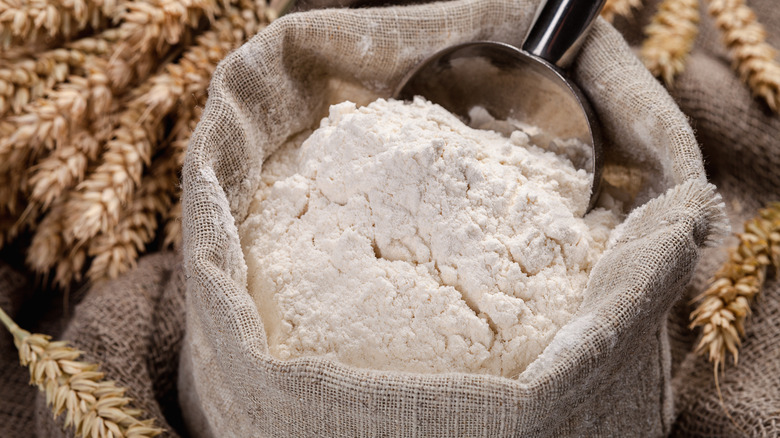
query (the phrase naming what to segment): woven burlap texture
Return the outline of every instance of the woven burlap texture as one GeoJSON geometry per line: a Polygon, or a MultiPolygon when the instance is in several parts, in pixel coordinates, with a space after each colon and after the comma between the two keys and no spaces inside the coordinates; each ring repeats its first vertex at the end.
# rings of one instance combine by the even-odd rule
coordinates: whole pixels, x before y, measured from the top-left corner
{"type": "Polygon", "coordinates": [[[356,369],[312,356],[283,362],[270,357],[259,313],[246,289],[246,268],[237,231],[260,180],[261,163],[290,136],[316,125],[336,96],[335,83],[348,83],[386,97],[403,75],[426,55],[448,45],[485,38],[518,45],[535,12],[537,1],[464,0],[409,7],[317,11],[283,17],[223,61],[214,75],[205,111],[191,142],[183,172],[184,263],[187,280],[186,335],[181,358],[179,392],[185,418],[195,436],[397,436],[504,436],[663,435],[670,430],[673,417],[669,350],[665,320],[689,278],[703,247],[723,224],[721,200],[707,181],[693,131],[670,97],[635,58],[619,34],[602,20],[595,24],[574,67],[573,76],[592,100],[605,131],[611,164],[642,170],[643,182],[635,207],[618,232],[610,249],[594,269],[582,308],[539,358],[516,379],[454,373],[430,375],[356,369]]]}

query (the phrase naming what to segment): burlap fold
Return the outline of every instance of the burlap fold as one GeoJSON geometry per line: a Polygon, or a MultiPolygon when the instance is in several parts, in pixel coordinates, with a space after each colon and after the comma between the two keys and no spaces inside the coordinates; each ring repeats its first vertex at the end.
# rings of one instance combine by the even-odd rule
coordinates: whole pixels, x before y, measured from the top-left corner
{"type": "Polygon", "coordinates": [[[416,62],[439,48],[470,40],[488,39],[519,44],[536,9],[536,1],[463,0],[418,6],[355,10],[327,10],[284,16],[223,61],[214,75],[203,117],[193,137],[183,171],[184,264],[187,276],[186,337],[181,359],[179,388],[186,422],[196,436],[482,436],[661,436],[671,429],[673,406],[670,382],[670,355],[665,321],[709,238],[725,225],[719,198],[706,179],[694,133],[670,97],[633,55],[619,34],[605,22],[597,21],[574,66],[573,75],[593,103],[607,136],[610,165],[642,176],[633,211],[615,234],[609,250],[593,270],[582,308],[542,354],[516,379],[455,373],[430,375],[357,369],[315,357],[280,362],[269,355],[262,322],[246,287],[246,268],[235,225],[246,217],[249,202],[258,185],[263,161],[291,135],[315,125],[344,82],[384,97],[416,62]]]}

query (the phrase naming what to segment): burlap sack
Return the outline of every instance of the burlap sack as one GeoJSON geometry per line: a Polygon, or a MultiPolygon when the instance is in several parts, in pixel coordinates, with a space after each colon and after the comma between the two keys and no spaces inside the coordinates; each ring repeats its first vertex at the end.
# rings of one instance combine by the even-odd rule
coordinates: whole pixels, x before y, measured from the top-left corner
{"type": "Polygon", "coordinates": [[[386,97],[402,75],[427,54],[445,46],[469,40],[489,39],[518,44],[535,12],[535,1],[466,0],[400,8],[320,11],[283,17],[227,58],[214,74],[205,112],[191,142],[183,172],[184,263],[187,280],[187,326],[180,367],[180,398],[188,427],[196,436],[504,436],[663,435],[670,430],[673,418],[669,350],[665,323],[669,310],[689,279],[702,247],[723,224],[721,201],[707,181],[692,130],[669,96],[636,59],[619,34],[602,20],[596,23],[574,67],[574,75],[599,113],[609,145],[609,161],[642,174],[642,183],[632,212],[618,232],[610,249],[594,269],[582,307],[575,318],[560,331],[546,351],[515,380],[491,376],[459,374],[426,375],[357,369],[314,357],[279,362],[269,355],[262,322],[246,288],[246,268],[235,225],[245,218],[250,199],[257,188],[263,161],[289,136],[316,124],[336,95],[333,78],[386,97]]]}
{"type": "MultiPolygon", "coordinates": [[[[13,342],[13,337],[3,328],[0,332],[0,437],[34,437],[34,431],[31,427],[34,417],[34,410],[30,407],[35,403],[36,392],[28,386],[29,374],[18,364],[18,354],[13,342]]],[[[17,272],[5,263],[0,262],[0,308],[4,309],[13,318],[21,319],[21,309],[24,299],[31,291],[23,275],[17,272]]]]}

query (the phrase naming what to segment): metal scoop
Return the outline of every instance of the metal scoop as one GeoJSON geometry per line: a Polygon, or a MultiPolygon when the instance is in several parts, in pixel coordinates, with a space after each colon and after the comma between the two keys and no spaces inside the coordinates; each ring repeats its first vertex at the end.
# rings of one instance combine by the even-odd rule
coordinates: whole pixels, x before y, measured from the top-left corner
{"type": "Polygon", "coordinates": [[[532,139],[538,145],[569,157],[577,169],[585,169],[592,177],[589,210],[593,207],[598,196],[603,160],[601,137],[596,117],[583,93],[562,72],[573,60],[587,32],[606,0],[549,0],[541,6],[521,49],[507,44],[494,42],[470,42],[446,48],[427,58],[406,75],[394,93],[394,98],[408,100],[419,95],[468,120],[470,111],[476,107],[482,107],[498,120],[511,119],[539,127],[544,134],[532,139]],[[571,147],[570,141],[552,145],[551,139],[578,139],[585,147],[571,147]]]}

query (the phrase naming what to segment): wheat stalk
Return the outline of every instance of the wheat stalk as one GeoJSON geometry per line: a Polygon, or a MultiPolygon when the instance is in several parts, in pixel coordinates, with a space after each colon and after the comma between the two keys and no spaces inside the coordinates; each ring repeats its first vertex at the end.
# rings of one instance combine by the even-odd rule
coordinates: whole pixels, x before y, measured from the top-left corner
{"type": "Polygon", "coordinates": [[[738,73],[742,81],[748,85],[754,95],[762,98],[773,111],[777,112],[780,104],[780,65],[775,59],[777,52],[766,41],[766,33],[764,28],[757,20],[754,12],[745,4],[744,0],[710,0],[708,11],[714,17],[716,26],[722,33],[724,42],[731,52],[734,62],[734,68],[738,73]]]}
{"type": "Polygon", "coordinates": [[[664,0],[660,5],[650,24],[644,29],[646,37],[641,47],[640,56],[647,68],[656,76],[662,78],[667,85],[671,85],[675,76],[683,71],[688,57],[693,47],[698,32],[699,14],[699,0],[664,0]]]}
{"type": "Polygon", "coordinates": [[[0,308],[0,320],[12,335],[18,351],[21,365],[29,368],[31,384],[37,386],[40,391],[45,393],[47,403],[51,408],[55,418],[65,412],[65,427],[72,427],[76,434],[83,438],[124,437],[131,438],[154,437],[165,431],[156,427],[153,419],[141,421],[142,411],[130,407],[132,400],[124,395],[126,389],[116,386],[115,382],[103,380],[104,374],[98,371],[99,366],[78,360],[84,353],[71,347],[64,341],[51,342],[49,336],[41,334],[34,334],[22,329],[0,308]]]}
{"type": "Polygon", "coordinates": [[[780,270],[780,203],[775,203],[759,211],[759,215],[745,223],[744,232],[738,235],[740,244],[730,252],[729,260],[717,271],[710,286],[697,298],[698,304],[691,314],[691,328],[701,327],[701,338],[695,350],[699,354],[706,354],[714,365],[716,376],[718,368],[724,366],[727,353],[733,355],[735,366],[738,360],[739,347],[745,334],[744,324],[747,316],[751,313],[750,306],[763,287],[768,265],[780,270]]]}
{"type": "Polygon", "coordinates": [[[192,0],[184,3],[174,0],[133,0],[115,12],[113,27],[92,36],[68,42],[60,49],[21,48],[0,54],[0,104],[4,98],[13,114],[0,119],[0,212],[16,220],[0,222],[0,231],[5,239],[28,227],[34,233],[25,259],[34,271],[50,277],[60,287],[67,288],[86,272],[91,280],[115,276],[132,266],[139,254],[154,238],[164,219],[164,245],[176,244],[181,239],[177,173],[192,130],[199,119],[211,75],[220,60],[289,6],[290,0],[275,1],[270,7],[263,0],[192,0]]]}
{"type": "Polygon", "coordinates": [[[627,17],[631,15],[634,11],[642,6],[642,0],[607,0],[601,12],[601,17],[612,23],[617,16],[627,17]]]}
{"type": "MultiPolygon", "coordinates": [[[[174,109],[170,102],[178,102],[177,121],[171,132],[173,139],[169,148],[170,152],[154,162],[149,175],[144,177],[125,211],[111,210],[112,205],[104,204],[104,213],[117,215],[117,221],[110,226],[103,227],[93,236],[86,237],[83,241],[89,241],[89,255],[94,258],[87,274],[92,281],[115,277],[134,266],[139,254],[154,237],[158,224],[158,216],[167,215],[168,224],[178,222],[178,216],[170,217],[171,198],[177,183],[177,172],[180,168],[190,135],[201,114],[198,96],[203,98],[215,65],[232,49],[258,30],[262,22],[255,16],[249,16],[234,8],[230,10],[228,16],[216,21],[212,29],[199,37],[196,45],[186,52],[178,63],[169,65],[165,74],[155,77],[153,88],[145,94],[143,101],[146,108],[165,108],[166,112],[174,109]]],[[[168,234],[166,238],[169,243],[177,243],[180,236],[168,234]]],[[[167,231],[174,234],[178,231],[172,225],[167,231]]]]}

